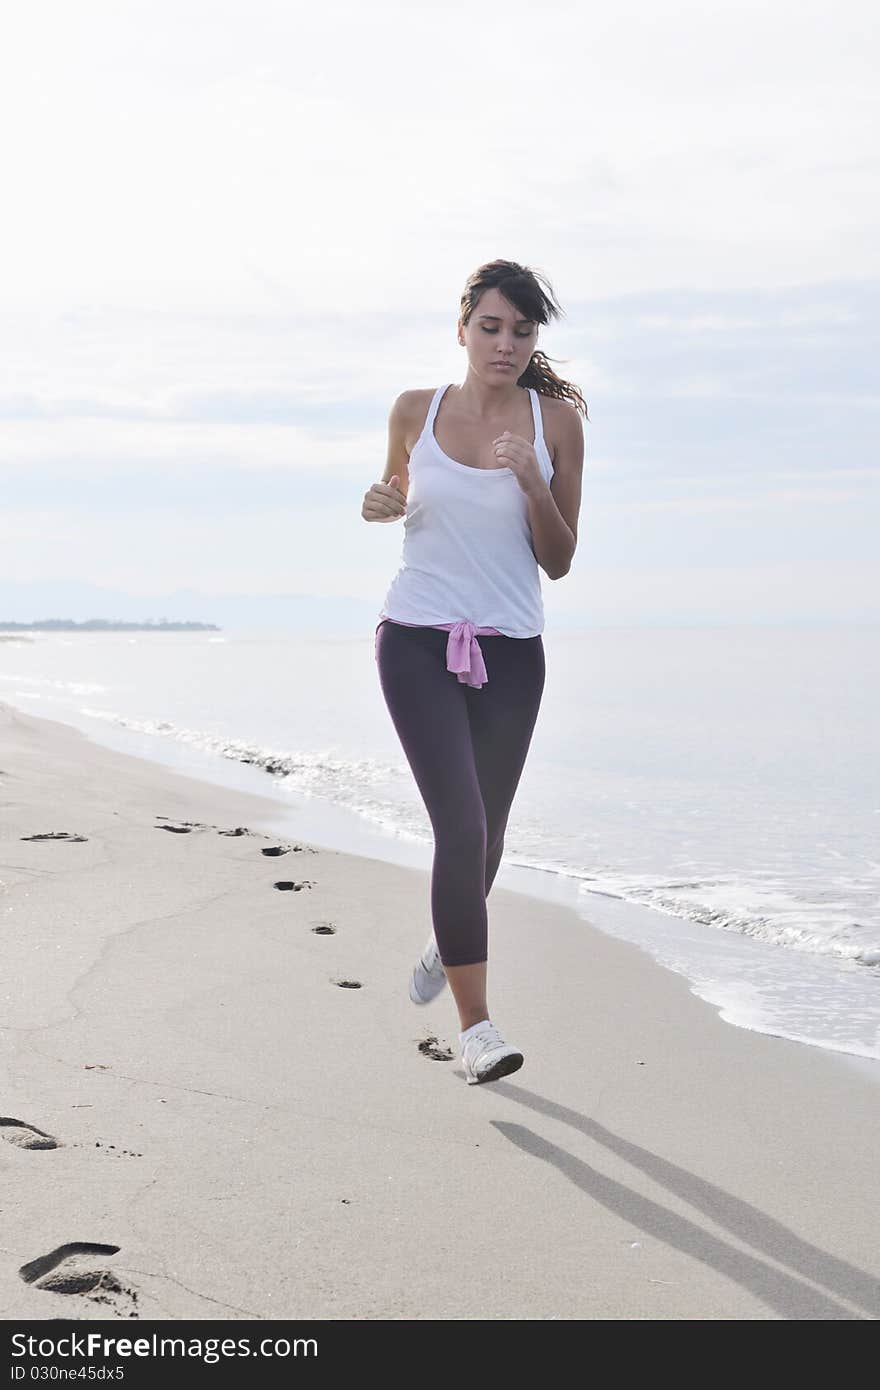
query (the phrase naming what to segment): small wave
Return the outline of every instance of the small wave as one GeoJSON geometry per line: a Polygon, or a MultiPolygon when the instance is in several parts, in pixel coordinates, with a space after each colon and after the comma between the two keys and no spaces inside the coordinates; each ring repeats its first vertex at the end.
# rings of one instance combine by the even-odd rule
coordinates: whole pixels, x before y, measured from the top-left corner
{"type": "Polygon", "coordinates": [[[36,686],[68,692],[77,695],[101,693],[107,693],[110,688],[97,683],[92,683],[54,680],[47,678],[36,677],[28,674],[14,674],[4,673],[0,675],[0,680],[7,682],[22,682],[32,687],[36,686]]]}
{"type": "Polygon", "coordinates": [[[774,896],[773,911],[765,912],[732,908],[727,904],[743,894],[746,885],[734,879],[659,882],[610,877],[597,879],[598,891],[608,891],[612,896],[699,924],[763,941],[770,944],[869,966],[880,966],[880,940],[858,940],[855,934],[869,934],[877,929],[858,921],[835,919],[828,914],[828,909],[835,906],[845,912],[845,904],[810,904],[816,914],[826,909],[821,921],[810,923],[806,906],[809,901],[803,894],[792,896],[778,891],[774,896]],[[716,904],[710,901],[716,888],[728,903],[716,904]],[[787,920],[789,914],[797,920],[787,920]]]}
{"type": "Polygon", "coordinates": [[[334,790],[356,781],[383,780],[397,771],[370,759],[355,761],[337,758],[327,752],[285,751],[275,750],[203,731],[184,728],[163,720],[139,720],[110,711],[83,707],[83,715],[109,722],[138,733],[163,736],[216,755],[259,768],[273,776],[290,780],[298,792],[310,795],[321,793],[332,797],[334,790]]]}

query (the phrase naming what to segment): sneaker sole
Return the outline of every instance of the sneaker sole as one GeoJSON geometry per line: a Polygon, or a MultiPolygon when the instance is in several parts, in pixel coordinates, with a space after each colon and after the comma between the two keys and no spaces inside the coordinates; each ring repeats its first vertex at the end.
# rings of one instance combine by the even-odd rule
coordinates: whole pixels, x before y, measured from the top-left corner
{"type": "Polygon", "coordinates": [[[479,1075],[466,1074],[467,1084],[481,1084],[497,1080],[516,1071],[523,1065],[524,1059],[523,1054],[516,1052],[503,1057],[489,1067],[479,1075]]]}
{"type": "Polygon", "coordinates": [[[424,1005],[433,1001],[446,986],[448,982],[445,976],[438,987],[427,999],[420,996],[416,989],[415,980],[415,971],[410,979],[409,990],[409,998],[415,1004],[420,1005],[424,1005]]]}

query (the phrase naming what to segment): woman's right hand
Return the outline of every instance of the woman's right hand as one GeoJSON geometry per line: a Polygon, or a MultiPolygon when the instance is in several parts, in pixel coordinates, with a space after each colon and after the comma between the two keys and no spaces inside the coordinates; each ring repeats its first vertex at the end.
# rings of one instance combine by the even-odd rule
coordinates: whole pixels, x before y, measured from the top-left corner
{"type": "Polygon", "coordinates": [[[368,521],[391,522],[406,514],[406,497],[397,485],[400,481],[399,475],[394,474],[388,483],[378,482],[373,484],[365,495],[362,510],[362,518],[368,521]]]}

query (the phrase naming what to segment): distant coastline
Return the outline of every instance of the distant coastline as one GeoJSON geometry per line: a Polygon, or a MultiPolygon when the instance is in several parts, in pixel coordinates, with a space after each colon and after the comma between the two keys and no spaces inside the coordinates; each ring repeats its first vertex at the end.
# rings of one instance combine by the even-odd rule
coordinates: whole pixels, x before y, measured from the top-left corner
{"type": "Polygon", "coordinates": [[[130,622],[119,620],[92,619],[81,622],[65,619],[45,619],[28,623],[0,621],[0,637],[5,632],[50,631],[203,631],[222,631],[217,624],[192,621],[151,620],[130,622]]]}

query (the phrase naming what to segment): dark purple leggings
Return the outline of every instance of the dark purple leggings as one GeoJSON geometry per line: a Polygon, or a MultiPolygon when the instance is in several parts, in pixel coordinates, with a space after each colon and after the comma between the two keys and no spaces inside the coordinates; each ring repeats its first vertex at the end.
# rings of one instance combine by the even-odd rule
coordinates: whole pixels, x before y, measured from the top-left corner
{"type": "Polygon", "coordinates": [[[456,966],[486,961],[488,940],[487,897],[500,865],[509,811],[522,773],[542,697],[545,678],[545,661],[542,636],[522,639],[490,635],[478,637],[489,679],[481,688],[469,687],[446,669],[447,631],[430,627],[406,627],[384,619],[376,630],[375,653],[383,696],[430,819],[435,841],[431,886],[431,913],[440,958],[445,965],[456,966]]]}

